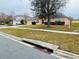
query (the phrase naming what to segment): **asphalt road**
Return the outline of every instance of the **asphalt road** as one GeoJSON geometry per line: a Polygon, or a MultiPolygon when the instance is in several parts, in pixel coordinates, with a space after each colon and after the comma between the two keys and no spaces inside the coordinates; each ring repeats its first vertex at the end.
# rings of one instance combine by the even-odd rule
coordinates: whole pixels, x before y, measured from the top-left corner
{"type": "Polygon", "coordinates": [[[8,38],[4,36],[2,36],[0,34],[0,59],[60,59],[55,56],[52,56],[48,54],[45,53],[33,48],[26,45],[25,45],[13,40],[10,39],[12,38],[8,38]]]}

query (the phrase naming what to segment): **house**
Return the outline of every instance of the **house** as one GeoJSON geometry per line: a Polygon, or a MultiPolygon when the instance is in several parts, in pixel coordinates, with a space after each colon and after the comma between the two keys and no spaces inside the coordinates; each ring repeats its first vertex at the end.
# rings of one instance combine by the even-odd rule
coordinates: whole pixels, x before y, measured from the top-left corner
{"type": "Polygon", "coordinates": [[[28,21],[27,24],[31,24],[32,20],[31,21],[32,18],[28,16],[24,15],[7,15],[4,13],[0,12],[0,24],[3,25],[8,24],[13,25],[17,25],[21,24],[22,19],[24,22],[25,25],[27,20],[28,21]]]}
{"type": "Polygon", "coordinates": [[[55,17],[54,21],[58,21],[57,20],[65,23],[63,24],[65,25],[69,25],[70,27],[70,25],[73,20],[73,19],[74,18],[70,17],[63,15],[65,14],[59,13],[56,15],[56,19],[55,17]]]}
{"type": "Polygon", "coordinates": [[[16,15],[14,20],[13,21],[13,25],[17,25],[21,24],[21,20],[22,20],[26,19],[21,15],[16,15]]]}
{"type": "Polygon", "coordinates": [[[20,25],[22,20],[26,21],[24,23],[24,24],[31,25],[32,19],[31,17],[24,15],[16,15],[13,21],[13,25],[20,25]]]}

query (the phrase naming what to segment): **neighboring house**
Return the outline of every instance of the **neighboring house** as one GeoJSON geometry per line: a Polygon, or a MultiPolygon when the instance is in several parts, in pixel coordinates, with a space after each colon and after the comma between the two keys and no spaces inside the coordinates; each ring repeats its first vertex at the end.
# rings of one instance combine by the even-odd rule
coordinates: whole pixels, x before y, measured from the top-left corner
{"type": "Polygon", "coordinates": [[[32,19],[31,17],[24,15],[16,15],[14,20],[13,21],[13,25],[17,25],[21,24],[21,20],[23,20],[27,22],[24,24],[31,25],[32,19]]]}
{"type": "Polygon", "coordinates": [[[73,20],[73,18],[71,17],[66,16],[63,14],[59,12],[57,15],[57,18],[59,18],[66,23],[64,24],[66,25],[70,25],[73,20]]]}
{"type": "Polygon", "coordinates": [[[21,24],[21,20],[24,20],[25,18],[21,16],[16,16],[14,20],[13,21],[13,25],[17,25],[21,24]]]}
{"type": "Polygon", "coordinates": [[[66,27],[70,29],[71,21],[71,19],[66,17],[61,19],[66,23],[64,24],[65,26],[66,27]]]}
{"type": "Polygon", "coordinates": [[[66,23],[63,25],[70,25],[72,21],[70,18],[66,17],[62,18],[55,18],[54,21],[60,21],[66,23]]]}
{"type": "MultiPolygon", "coordinates": [[[[51,22],[59,21],[64,22],[64,25],[70,25],[73,19],[71,18],[73,17],[68,17],[62,14],[63,13],[58,13],[55,18],[51,17],[51,22]]],[[[45,22],[49,21],[47,20],[47,19],[43,21],[45,22]]],[[[42,21],[43,20],[39,21],[42,22],[42,21]]]]}
{"type": "Polygon", "coordinates": [[[58,18],[54,19],[54,21],[58,21],[56,20],[63,22],[64,22],[65,27],[69,28],[70,29],[71,24],[73,20],[72,18],[68,17],[64,17],[62,18],[58,18]]]}
{"type": "Polygon", "coordinates": [[[31,25],[33,21],[37,22],[35,18],[34,17],[30,17],[26,15],[7,15],[4,13],[0,13],[0,24],[4,24],[3,25],[7,23],[8,24],[9,23],[11,25],[20,25],[21,24],[21,20],[22,20],[26,21],[25,25],[27,22],[27,25],[31,25]]]}

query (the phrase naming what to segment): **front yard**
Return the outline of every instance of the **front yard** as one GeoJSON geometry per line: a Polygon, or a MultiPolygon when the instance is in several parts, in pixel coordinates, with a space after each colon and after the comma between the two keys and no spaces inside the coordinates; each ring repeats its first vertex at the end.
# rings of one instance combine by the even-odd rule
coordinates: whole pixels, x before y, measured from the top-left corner
{"type": "Polygon", "coordinates": [[[39,31],[30,30],[22,29],[17,29],[11,28],[8,28],[4,29],[0,29],[1,32],[3,32],[14,35],[19,37],[33,39],[38,40],[51,43],[51,44],[55,44],[60,46],[59,50],[60,49],[63,50],[74,53],[79,54],[79,35],[74,35],[62,34],[54,33],[39,31]]]}

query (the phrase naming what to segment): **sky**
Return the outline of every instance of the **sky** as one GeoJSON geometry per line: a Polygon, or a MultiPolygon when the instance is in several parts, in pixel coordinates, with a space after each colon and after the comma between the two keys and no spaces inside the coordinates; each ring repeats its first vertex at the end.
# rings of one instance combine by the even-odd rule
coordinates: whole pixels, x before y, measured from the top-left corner
{"type": "Polygon", "coordinates": [[[23,13],[27,14],[30,14],[31,12],[30,8],[31,9],[30,7],[31,5],[29,1],[30,0],[0,0],[0,12],[2,12],[12,14],[10,13],[15,12],[17,14],[25,14],[23,13]]]}
{"type": "Polygon", "coordinates": [[[64,9],[63,13],[67,16],[73,17],[74,18],[79,19],[79,0],[69,0],[69,1],[64,9]]]}
{"type": "MultiPolygon", "coordinates": [[[[0,0],[0,12],[5,12],[3,13],[11,14],[11,12],[15,12],[17,14],[26,14],[30,16],[33,16],[33,12],[29,9],[31,9],[31,4],[30,0],[0,0]]],[[[63,10],[62,12],[67,16],[69,16],[74,18],[78,18],[79,20],[79,0],[69,0],[66,6],[63,10]]]]}

